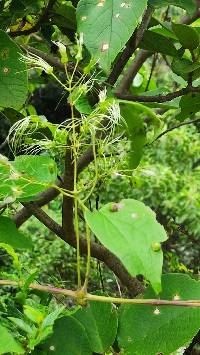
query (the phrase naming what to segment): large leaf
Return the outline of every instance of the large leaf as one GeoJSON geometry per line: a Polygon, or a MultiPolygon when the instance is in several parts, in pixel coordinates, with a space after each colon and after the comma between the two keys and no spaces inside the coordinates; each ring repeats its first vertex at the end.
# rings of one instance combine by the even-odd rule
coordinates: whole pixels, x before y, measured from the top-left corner
{"type": "Polygon", "coordinates": [[[17,108],[21,107],[24,103],[26,99],[28,91],[27,82],[27,72],[26,65],[20,59],[20,55],[21,51],[19,47],[9,37],[6,33],[0,30],[0,106],[5,107],[10,107],[17,108]]]}
{"type": "Polygon", "coordinates": [[[179,105],[181,109],[181,111],[176,117],[177,119],[182,120],[189,118],[191,118],[195,115],[194,114],[200,111],[200,94],[198,93],[190,93],[181,97],[179,105]]]}
{"type": "MultiPolygon", "coordinates": [[[[166,355],[170,354],[179,348],[187,344],[193,338],[200,328],[200,308],[163,306],[157,308],[152,306],[136,305],[121,306],[120,314],[118,339],[120,347],[125,349],[127,355],[150,355],[161,354],[166,355]]],[[[162,276],[162,292],[158,298],[169,300],[183,300],[200,299],[200,283],[192,279],[187,275],[181,274],[171,274],[162,276]]],[[[144,298],[155,298],[156,296],[152,289],[148,288],[145,294],[144,298]]]]}
{"type": "Polygon", "coordinates": [[[0,243],[4,243],[8,244],[14,248],[23,249],[31,249],[33,245],[31,239],[27,237],[18,231],[14,223],[10,218],[2,216],[0,216],[0,243]]]}
{"type": "Polygon", "coordinates": [[[172,27],[173,31],[177,37],[183,47],[183,48],[192,50],[196,49],[199,45],[200,39],[199,33],[193,28],[187,25],[183,24],[172,24],[172,27]]]}
{"type": "Polygon", "coordinates": [[[152,5],[156,7],[160,7],[165,6],[172,5],[185,9],[191,17],[193,15],[196,9],[196,6],[195,1],[191,0],[149,0],[149,4],[152,5]]]}
{"type": "Polygon", "coordinates": [[[122,49],[136,28],[147,5],[147,0],[131,0],[127,2],[123,2],[120,0],[112,0],[108,1],[102,0],[80,0],[77,9],[77,19],[79,32],[82,32],[84,37],[84,43],[92,55],[97,59],[104,70],[108,71],[112,63],[121,49],[122,49]]]}
{"type": "Polygon", "coordinates": [[[89,211],[85,212],[85,219],[93,232],[103,245],[104,245],[119,258],[131,275],[143,274],[151,283],[156,292],[160,292],[161,288],[161,277],[163,258],[160,242],[165,241],[167,237],[165,230],[156,220],[156,215],[152,210],[141,202],[131,199],[123,200],[119,203],[110,203],[106,205],[98,211],[92,213],[89,211]]]}
{"type": "Polygon", "coordinates": [[[54,183],[57,177],[57,170],[55,162],[50,157],[46,156],[41,156],[21,155],[23,156],[18,156],[13,163],[14,168],[19,172],[23,174],[23,175],[33,179],[38,182],[45,183],[54,183]]]}
{"type": "Polygon", "coordinates": [[[54,325],[53,330],[53,334],[44,345],[44,349],[51,350],[47,353],[52,353],[55,355],[92,355],[92,351],[91,351],[87,335],[84,328],[77,320],[72,317],[68,316],[57,320],[54,325]]]}
{"type": "MultiPolygon", "coordinates": [[[[128,137],[130,141],[130,150],[128,156],[129,169],[135,169],[139,164],[143,154],[143,149],[147,142],[147,138],[147,133],[152,133],[148,135],[149,140],[155,136],[155,133],[157,137],[157,131],[160,127],[161,122],[154,112],[149,108],[142,104],[126,101],[120,101],[120,111],[125,123],[125,127],[128,137]],[[148,116],[149,119],[148,126],[146,125],[145,120],[148,116]]],[[[148,95],[147,91],[144,95],[148,95]]]]}
{"type": "Polygon", "coordinates": [[[111,304],[105,303],[94,302],[90,302],[88,306],[79,310],[73,315],[84,327],[88,336],[88,337],[92,351],[96,353],[105,353],[109,348],[109,347],[113,345],[117,332],[118,321],[116,312],[111,304]]]}
{"type": "Polygon", "coordinates": [[[162,35],[161,34],[150,31],[146,31],[142,40],[140,44],[139,45],[140,48],[148,50],[152,52],[156,52],[161,53],[165,55],[168,55],[173,57],[177,57],[178,55],[178,53],[171,39],[167,38],[162,35]]]}
{"type": "Polygon", "coordinates": [[[56,1],[55,5],[54,6],[51,18],[52,21],[59,27],[59,26],[65,29],[66,28],[72,30],[76,30],[76,11],[74,7],[71,2],[72,1],[56,1]]]}
{"type": "Polygon", "coordinates": [[[4,199],[3,198],[15,200],[16,199],[22,201],[31,200],[40,192],[46,189],[49,185],[54,183],[57,177],[57,169],[56,164],[53,159],[47,156],[27,156],[25,155],[16,157],[15,161],[9,162],[4,159],[0,160],[0,169],[2,166],[4,170],[0,172],[0,199],[4,199]]]}
{"type": "Polygon", "coordinates": [[[143,150],[145,145],[147,141],[146,134],[146,130],[145,125],[143,119],[137,111],[135,112],[132,107],[131,107],[127,105],[121,105],[120,107],[121,113],[126,122],[127,128],[127,132],[131,143],[130,147],[130,151],[128,156],[129,160],[129,168],[132,169],[136,169],[139,164],[143,154],[143,150]]]}
{"type": "Polygon", "coordinates": [[[25,351],[21,345],[17,342],[13,336],[6,328],[1,325],[0,326],[0,354],[13,353],[21,354],[25,353],[25,351]]]}

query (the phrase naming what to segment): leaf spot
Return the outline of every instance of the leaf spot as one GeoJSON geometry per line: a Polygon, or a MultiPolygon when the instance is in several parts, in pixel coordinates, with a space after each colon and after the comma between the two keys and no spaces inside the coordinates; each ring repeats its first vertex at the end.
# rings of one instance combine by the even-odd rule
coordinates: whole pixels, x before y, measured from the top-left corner
{"type": "Polygon", "coordinates": [[[173,298],[173,300],[177,301],[180,300],[180,297],[177,293],[173,298]]]}
{"type": "Polygon", "coordinates": [[[99,7],[103,7],[105,2],[105,0],[100,0],[98,4],[96,5],[99,7]]]}
{"type": "Polygon", "coordinates": [[[50,346],[49,350],[51,351],[55,351],[55,347],[53,346],[54,345],[50,346]]]}
{"type": "Polygon", "coordinates": [[[120,7],[125,8],[127,9],[131,7],[129,3],[123,2],[122,2],[120,6],[120,7]]]}
{"type": "Polygon", "coordinates": [[[8,67],[4,67],[3,69],[3,73],[6,74],[8,74],[10,70],[8,67]]]}
{"type": "Polygon", "coordinates": [[[154,311],[153,312],[154,315],[160,315],[160,310],[156,307],[154,311]]]}
{"type": "Polygon", "coordinates": [[[121,203],[113,203],[112,205],[111,203],[110,210],[112,212],[117,212],[125,206],[121,203]]]}
{"type": "Polygon", "coordinates": [[[133,342],[133,339],[131,337],[127,337],[129,338],[127,339],[129,343],[133,342]]]}
{"type": "Polygon", "coordinates": [[[151,247],[154,252],[157,252],[161,251],[161,244],[157,242],[153,243],[152,243],[151,247]]]}
{"type": "Polygon", "coordinates": [[[7,48],[3,49],[1,52],[1,56],[2,60],[5,60],[9,58],[9,49],[7,48]]]}
{"type": "Polygon", "coordinates": [[[138,217],[138,214],[136,213],[132,213],[131,216],[134,220],[135,219],[138,217]]]}
{"type": "Polygon", "coordinates": [[[81,21],[86,21],[87,17],[88,16],[82,16],[81,19],[81,21]]]}
{"type": "Polygon", "coordinates": [[[118,18],[120,17],[120,14],[116,14],[115,17],[118,18]]]}
{"type": "Polygon", "coordinates": [[[108,50],[109,48],[109,44],[107,43],[103,43],[101,49],[102,52],[104,52],[108,50]]]}

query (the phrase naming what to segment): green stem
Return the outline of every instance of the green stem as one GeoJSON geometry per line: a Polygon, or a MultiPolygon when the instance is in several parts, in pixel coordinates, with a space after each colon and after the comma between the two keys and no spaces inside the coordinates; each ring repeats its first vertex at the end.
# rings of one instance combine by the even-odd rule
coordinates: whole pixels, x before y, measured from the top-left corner
{"type": "Polygon", "coordinates": [[[94,160],[95,171],[95,175],[93,183],[90,191],[88,195],[84,198],[83,203],[84,203],[88,200],[92,193],[95,188],[96,185],[98,180],[98,171],[97,160],[96,149],[96,145],[95,136],[93,132],[92,134],[92,144],[94,160]]]}
{"type": "Polygon", "coordinates": [[[91,255],[91,245],[90,234],[90,230],[88,225],[86,221],[86,232],[87,248],[87,262],[86,269],[85,280],[83,288],[85,291],[86,293],[88,286],[89,277],[90,271],[91,255]]]}
{"type": "Polygon", "coordinates": [[[76,127],[74,117],[74,108],[72,103],[70,103],[71,107],[72,119],[72,136],[73,144],[72,148],[73,152],[74,176],[74,224],[77,249],[76,247],[77,257],[77,271],[78,287],[80,290],[81,286],[81,274],[80,255],[80,241],[79,228],[78,209],[78,200],[77,181],[77,158],[76,139],[76,127]]]}
{"type": "Polygon", "coordinates": [[[77,257],[77,271],[78,287],[80,290],[81,286],[81,272],[80,255],[80,239],[79,230],[78,213],[78,202],[77,198],[75,198],[74,203],[74,224],[76,239],[77,249],[76,247],[77,257]]]}

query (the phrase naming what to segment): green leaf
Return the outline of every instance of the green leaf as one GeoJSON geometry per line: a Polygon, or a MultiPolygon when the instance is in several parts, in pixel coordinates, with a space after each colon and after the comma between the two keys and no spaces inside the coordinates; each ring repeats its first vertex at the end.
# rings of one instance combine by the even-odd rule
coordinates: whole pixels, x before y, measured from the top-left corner
{"type": "Polygon", "coordinates": [[[56,1],[55,5],[54,5],[52,14],[51,19],[53,23],[62,28],[76,31],[76,12],[75,8],[72,4],[71,1],[56,1]]]}
{"type": "Polygon", "coordinates": [[[25,332],[26,333],[30,334],[32,333],[32,329],[28,323],[27,323],[23,320],[19,318],[12,317],[8,317],[9,320],[19,328],[25,332]]]}
{"type": "Polygon", "coordinates": [[[2,216],[0,216],[0,243],[4,243],[8,244],[14,248],[21,249],[32,249],[33,245],[31,240],[32,239],[25,236],[25,235],[18,231],[14,223],[10,218],[2,216]]]}
{"type": "Polygon", "coordinates": [[[193,81],[194,80],[197,79],[200,75],[200,63],[193,63],[189,60],[184,58],[180,59],[178,58],[174,58],[173,62],[172,60],[171,68],[174,73],[180,76],[185,80],[187,81],[189,79],[189,75],[193,81]]]}
{"type": "Polygon", "coordinates": [[[39,310],[34,308],[29,305],[24,305],[24,315],[30,320],[34,323],[38,324],[38,325],[42,323],[45,317],[45,314],[43,313],[39,310]]]}
{"type": "Polygon", "coordinates": [[[0,243],[0,248],[4,249],[12,258],[13,260],[13,265],[18,272],[19,276],[21,276],[21,267],[18,256],[14,250],[13,247],[5,243],[0,243]]]}
{"type": "Polygon", "coordinates": [[[113,345],[117,332],[118,321],[116,312],[111,304],[106,303],[94,302],[90,302],[87,307],[81,309],[76,312],[73,316],[75,318],[83,325],[87,333],[91,348],[93,352],[98,353],[105,353],[109,348],[109,347],[113,345]]]}
{"type": "Polygon", "coordinates": [[[172,29],[175,34],[183,47],[183,48],[187,49],[192,50],[196,49],[199,45],[200,41],[200,37],[198,32],[193,28],[187,25],[183,24],[176,24],[172,23],[172,29]]]}
{"type": "Polygon", "coordinates": [[[0,354],[10,353],[14,353],[21,354],[25,353],[25,351],[21,345],[20,345],[6,328],[1,325],[0,326],[0,354]]]}
{"type": "Polygon", "coordinates": [[[3,166],[3,171],[0,175],[0,197],[11,199],[14,201],[16,199],[22,201],[32,200],[37,198],[36,194],[45,190],[48,186],[56,181],[57,177],[57,167],[55,161],[51,158],[47,156],[29,156],[24,155],[16,157],[15,161],[9,162],[4,159],[0,159],[0,167],[3,166]]]}
{"type": "Polygon", "coordinates": [[[87,97],[83,95],[81,96],[76,100],[75,105],[76,108],[81,114],[88,115],[92,113],[92,108],[87,97]]]}
{"type": "Polygon", "coordinates": [[[1,118],[8,119],[11,125],[12,125],[21,119],[25,118],[24,117],[24,115],[16,110],[15,110],[11,108],[5,108],[4,110],[0,112],[0,121],[1,119],[1,118]]]}
{"type": "MultiPolygon", "coordinates": [[[[120,103],[120,108],[121,114],[124,119],[125,123],[125,128],[127,132],[129,139],[131,143],[130,151],[128,155],[129,163],[129,169],[135,169],[139,164],[143,154],[143,149],[147,142],[147,127],[145,123],[145,118],[148,117],[151,124],[148,125],[148,131],[151,130],[153,134],[152,138],[157,135],[157,131],[160,126],[161,122],[154,112],[149,108],[142,104],[128,101],[122,101],[118,100],[120,103]]],[[[144,93],[148,95],[148,92],[144,93]]]]}
{"type": "Polygon", "coordinates": [[[20,59],[20,53],[22,53],[19,47],[14,43],[6,33],[0,30],[0,106],[4,107],[8,107],[19,108],[25,103],[28,91],[27,73],[27,69],[25,64],[20,59]]]}
{"type": "Polygon", "coordinates": [[[200,63],[193,63],[189,60],[184,58],[180,59],[177,58],[173,60],[172,65],[171,67],[174,73],[178,75],[186,74],[190,73],[194,71],[200,67],[200,63]]]}
{"type": "Polygon", "coordinates": [[[149,4],[154,6],[157,7],[161,7],[165,6],[172,5],[185,9],[191,17],[193,15],[196,9],[196,5],[194,1],[192,0],[149,0],[149,4]]]}
{"type": "MultiPolygon", "coordinates": [[[[187,344],[193,338],[200,328],[200,308],[165,306],[160,307],[141,305],[123,305],[120,309],[118,341],[121,348],[125,349],[125,353],[131,355],[151,355],[160,354],[167,355],[172,353],[179,348],[187,344]]],[[[159,296],[159,299],[171,300],[178,299],[183,300],[200,299],[200,283],[192,279],[187,275],[181,274],[170,274],[162,276],[162,292],[159,296]]],[[[144,298],[155,298],[156,296],[150,287],[146,290],[144,298]]]]}
{"type": "Polygon", "coordinates": [[[129,105],[125,105],[121,104],[120,107],[121,114],[125,121],[127,126],[126,128],[131,144],[130,151],[128,155],[129,163],[129,168],[132,169],[136,169],[139,164],[143,154],[143,149],[147,141],[146,136],[146,131],[143,119],[137,109],[135,111],[134,108],[129,105]]]}
{"type": "Polygon", "coordinates": [[[96,60],[99,60],[100,64],[105,71],[109,71],[111,65],[117,55],[124,46],[133,33],[139,22],[141,17],[144,12],[147,5],[147,0],[131,0],[128,2],[123,2],[119,0],[101,1],[103,0],[80,0],[77,7],[77,20],[79,33],[83,33],[84,44],[96,60]]]}
{"type": "Polygon", "coordinates": [[[69,316],[57,320],[54,325],[53,332],[52,336],[48,340],[44,345],[43,344],[44,349],[50,350],[55,355],[92,355],[92,352],[90,348],[89,341],[83,326],[75,319],[69,316]]]}
{"type": "Polygon", "coordinates": [[[149,30],[150,31],[146,31],[142,40],[140,44],[139,45],[140,48],[148,50],[152,52],[156,52],[161,53],[165,55],[168,55],[173,57],[177,57],[178,55],[178,53],[172,41],[162,35],[149,30]]]}
{"type": "Polygon", "coordinates": [[[156,220],[156,215],[152,210],[141,202],[131,199],[123,200],[119,203],[110,203],[101,208],[100,210],[93,213],[89,211],[85,212],[85,217],[86,221],[93,232],[103,245],[118,257],[131,275],[134,276],[140,274],[144,275],[151,283],[157,294],[161,289],[161,278],[163,258],[162,250],[156,251],[154,249],[155,243],[159,243],[165,241],[167,237],[165,230],[156,220]]]}
{"type": "Polygon", "coordinates": [[[12,164],[16,170],[24,176],[34,179],[36,182],[47,183],[54,183],[57,177],[57,169],[55,161],[51,158],[47,156],[42,156],[20,155],[22,156],[17,156],[15,160],[12,164]]]}
{"type": "Polygon", "coordinates": [[[200,94],[198,93],[190,93],[181,97],[179,105],[181,109],[181,111],[176,117],[177,119],[182,120],[193,117],[195,113],[199,112],[200,110],[200,94]]]}

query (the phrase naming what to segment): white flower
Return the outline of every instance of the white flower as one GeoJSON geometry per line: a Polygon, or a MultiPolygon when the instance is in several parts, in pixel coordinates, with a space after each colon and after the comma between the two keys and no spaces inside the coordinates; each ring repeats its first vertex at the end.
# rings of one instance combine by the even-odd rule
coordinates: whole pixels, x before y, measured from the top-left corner
{"type": "Polygon", "coordinates": [[[53,72],[53,67],[51,66],[45,61],[40,57],[36,55],[31,53],[32,54],[26,54],[28,55],[21,54],[21,61],[25,62],[27,65],[31,65],[32,67],[37,68],[43,70],[48,74],[52,74],[53,72]]]}
{"type": "Polygon", "coordinates": [[[104,102],[106,100],[107,96],[107,91],[106,87],[101,91],[99,93],[99,100],[100,102],[104,102]]]}

